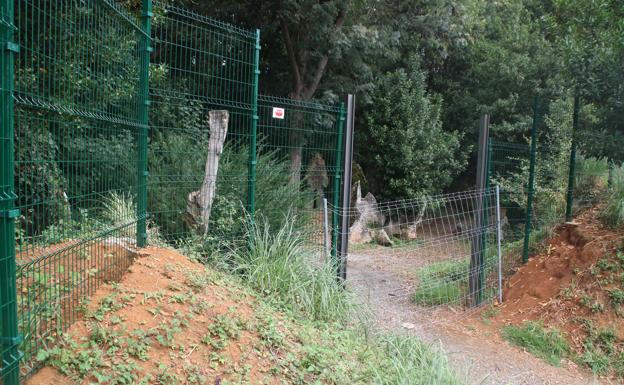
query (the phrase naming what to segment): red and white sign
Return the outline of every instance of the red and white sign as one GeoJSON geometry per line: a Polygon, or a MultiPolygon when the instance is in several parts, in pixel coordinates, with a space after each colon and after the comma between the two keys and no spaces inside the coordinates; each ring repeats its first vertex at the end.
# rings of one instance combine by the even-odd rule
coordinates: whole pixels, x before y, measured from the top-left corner
{"type": "Polygon", "coordinates": [[[285,109],[283,108],[273,107],[272,112],[272,117],[275,119],[284,119],[285,115],[285,109]]]}

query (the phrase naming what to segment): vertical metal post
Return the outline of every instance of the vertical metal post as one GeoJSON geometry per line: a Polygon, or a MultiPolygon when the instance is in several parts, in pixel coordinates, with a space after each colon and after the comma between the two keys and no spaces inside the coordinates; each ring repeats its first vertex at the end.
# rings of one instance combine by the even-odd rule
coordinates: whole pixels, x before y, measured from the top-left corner
{"type": "Polygon", "coordinates": [[[340,268],[338,264],[338,252],[339,232],[340,196],[341,177],[342,171],[341,163],[342,161],[343,138],[343,134],[345,119],[345,106],[342,102],[338,113],[337,128],[337,135],[335,151],[335,165],[332,210],[332,248],[331,252],[338,275],[340,274],[340,268]]]}
{"type": "Polygon", "coordinates": [[[143,0],[141,17],[142,27],[144,33],[140,35],[141,42],[140,59],[139,90],[138,107],[140,127],[138,135],[138,160],[137,167],[138,175],[137,198],[137,245],[144,248],[147,244],[147,227],[146,223],[147,213],[147,198],[148,168],[147,155],[149,120],[149,74],[150,56],[153,49],[151,46],[151,20],[153,16],[151,0],[143,0]]]}
{"type": "Polygon", "coordinates": [[[19,216],[19,210],[15,209],[14,174],[14,105],[13,101],[14,81],[14,55],[19,53],[19,45],[13,42],[14,24],[14,0],[3,0],[0,4],[0,42],[2,46],[0,56],[0,167],[0,314],[1,320],[0,339],[3,363],[0,369],[0,382],[6,385],[18,385],[20,375],[19,364],[22,354],[18,349],[21,342],[21,337],[18,332],[16,281],[15,241],[15,218],[19,216]]]}
{"type": "Polygon", "coordinates": [[[501,227],[500,204],[500,188],[497,184],[496,189],[496,214],[497,230],[496,228],[497,236],[497,242],[498,264],[498,279],[499,299],[499,303],[503,302],[502,277],[502,252],[501,243],[502,231],[501,227]]]}
{"type": "Polygon", "coordinates": [[[342,280],[346,280],[349,234],[350,216],[348,215],[351,203],[352,166],[353,158],[354,129],[355,109],[355,96],[351,94],[347,95],[346,128],[344,146],[344,165],[342,189],[342,220],[340,229],[341,235],[340,246],[339,275],[342,280]]]}
{"type": "Polygon", "coordinates": [[[471,239],[471,256],[469,274],[469,295],[471,307],[478,306],[481,302],[482,280],[483,260],[484,238],[483,230],[484,218],[484,204],[487,170],[489,127],[489,115],[486,114],[481,117],[480,123],[476,186],[477,192],[475,202],[475,229],[479,229],[471,239]]]}
{"type": "Polygon", "coordinates": [[[569,174],[567,191],[566,202],[566,207],[565,222],[571,222],[573,214],[573,199],[575,179],[576,154],[577,148],[577,141],[580,103],[578,93],[574,98],[573,120],[572,125],[572,139],[570,151],[569,166],[569,174]]]}
{"type": "Polygon", "coordinates": [[[256,31],[254,53],[254,62],[252,94],[252,110],[251,112],[252,116],[249,146],[248,175],[248,196],[247,209],[250,220],[253,224],[254,219],[255,207],[256,174],[257,156],[256,152],[257,148],[257,128],[259,119],[258,110],[259,74],[260,75],[259,65],[260,57],[260,31],[258,28],[256,31]]]}
{"type": "Polygon", "coordinates": [[[533,108],[533,120],[531,132],[530,162],[529,171],[528,191],[525,221],[524,247],[523,248],[523,263],[528,262],[529,254],[530,237],[532,230],[532,212],[534,192],[537,143],[537,139],[536,135],[539,116],[539,99],[536,95],[534,99],[533,108]]]}
{"type": "Polygon", "coordinates": [[[325,258],[328,258],[330,254],[330,250],[331,246],[330,247],[329,231],[328,208],[328,203],[326,198],[323,198],[323,238],[324,250],[325,258]]]}

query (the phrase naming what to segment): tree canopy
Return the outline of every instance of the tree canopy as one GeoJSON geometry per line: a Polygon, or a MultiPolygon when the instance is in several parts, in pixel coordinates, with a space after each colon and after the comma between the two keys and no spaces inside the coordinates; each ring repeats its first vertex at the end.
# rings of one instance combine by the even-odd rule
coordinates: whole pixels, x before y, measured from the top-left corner
{"type": "MultiPolygon", "coordinates": [[[[533,96],[540,96],[542,114],[551,123],[542,125],[540,138],[555,137],[565,128],[554,126],[553,122],[569,125],[572,105],[571,100],[577,94],[581,96],[583,143],[579,146],[589,155],[621,161],[624,126],[622,64],[624,60],[623,19],[624,3],[611,0],[576,1],[572,0],[511,0],[489,1],[467,0],[338,0],[238,1],[209,0],[188,4],[214,16],[237,24],[261,29],[263,54],[261,87],[264,92],[285,95],[300,99],[325,98],[337,100],[338,96],[348,92],[357,94],[356,157],[374,193],[390,178],[398,178],[380,172],[378,160],[387,157],[387,145],[397,140],[397,134],[410,136],[416,124],[414,117],[428,109],[427,135],[436,133],[439,146],[414,138],[394,148],[397,157],[407,159],[413,154],[429,152],[432,158],[446,157],[445,163],[453,165],[425,186],[417,183],[406,173],[393,183],[389,193],[396,197],[443,190],[452,186],[471,186],[478,119],[484,112],[492,115],[492,136],[520,142],[525,141],[531,120],[533,96]],[[389,99],[404,112],[388,116],[389,99]],[[392,87],[409,82],[408,89],[397,90],[392,87]]],[[[425,161],[413,159],[420,169],[427,167],[425,161]]],[[[433,166],[423,175],[439,173],[433,166]]]]}

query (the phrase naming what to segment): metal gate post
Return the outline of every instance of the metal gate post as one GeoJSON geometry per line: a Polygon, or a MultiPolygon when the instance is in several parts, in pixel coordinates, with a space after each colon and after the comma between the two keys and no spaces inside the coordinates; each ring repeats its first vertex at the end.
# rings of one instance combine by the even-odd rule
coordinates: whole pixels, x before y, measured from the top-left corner
{"type": "Polygon", "coordinates": [[[500,204],[500,187],[497,185],[495,189],[496,199],[496,220],[497,224],[496,228],[497,238],[498,269],[498,278],[499,300],[499,304],[502,304],[503,300],[502,279],[502,254],[501,243],[502,231],[501,227],[500,204]]]}
{"type": "Polygon", "coordinates": [[[486,186],[489,130],[489,115],[486,114],[481,117],[480,123],[479,140],[479,148],[477,166],[477,171],[475,207],[475,229],[479,230],[472,236],[471,243],[471,254],[469,274],[469,305],[476,308],[481,302],[482,280],[484,241],[484,236],[483,232],[485,220],[484,219],[484,201],[486,192],[485,187],[486,186]]]}
{"type": "Polygon", "coordinates": [[[347,97],[347,105],[346,128],[344,146],[344,165],[342,189],[342,218],[340,230],[341,234],[339,260],[339,276],[343,281],[346,280],[349,234],[350,216],[348,215],[351,203],[352,164],[353,160],[354,127],[355,109],[355,96],[350,93],[347,97]]]}
{"type": "Polygon", "coordinates": [[[343,134],[345,119],[345,106],[342,102],[338,113],[337,128],[337,134],[335,156],[335,165],[332,210],[332,247],[331,254],[333,258],[337,274],[340,279],[340,268],[338,264],[339,249],[338,248],[339,237],[340,229],[339,231],[340,200],[340,192],[342,168],[341,165],[342,160],[343,138],[343,134]]]}
{"type": "Polygon", "coordinates": [[[529,251],[530,237],[532,230],[532,212],[534,192],[536,159],[536,153],[537,139],[536,134],[539,116],[539,99],[536,95],[534,99],[533,112],[533,120],[531,132],[530,164],[529,169],[529,175],[528,188],[527,203],[525,221],[525,229],[523,251],[523,263],[527,263],[529,256],[529,251]]]}
{"type": "Polygon", "coordinates": [[[257,153],[257,128],[259,119],[258,110],[259,74],[260,75],[259,65],[260,57],[260,30],[257,28],[255,36],[254,57],[254,61],[252,93],[252,108],[251,115],[252,113],[251,130],[249,144],[248,175],[248,196],[247,209],[250,220],[252,224],[254,220],[255,206],[256,178],[257,153]]]}
{"type": "Polygon", "coordinates": [[[14,105],[13,101],[14,81],[14,55],[19,53],[19,45],[13,42],[14,26],[14,0],[2,0],[0,8],[0,43],[2,44],[0,56],[0,213],[0,314],[1,320],[0,341],[2,349],[2,366],[0,370],[0,382],[6,385],[18,385],[20,377],[19,364],[22,354],[19,350],[21,339],[18,328],[16,282],[15,239],[15,218],[19,216],[19,210],[15,209],[14,174],[14,105]]]}
{"type": "Polygon", "coordinates": [[[150,55],[153,49],[151,46],[151,20],[153,16],[151,0],[142,0],[142,8],[141,21],[142,26],[140,60],[139,97],[139,106],[138,104],[140,128],[138,135],[138,160],[137,164],[138,174],[137,207],[137,243],[138,247],[145,247],[147,244],[147,227],[146,222],[147,214],[148,174],[149,176],[147,159],[148,147],[149,111],[149,75],[150,55]]]}
{"type": "Polygon", "coordinates": [[[569,174],[567,191],[566,202],[566,208],[565,221],[568,222],[572,221],[573,211],[572,213],[573,205],[573,199],[575,179],[576,154],[577,146],[577,137],[580,103],[578,93],[574,98],[574,104],[572,128],[572,138],[569,162],[569,174]]]}

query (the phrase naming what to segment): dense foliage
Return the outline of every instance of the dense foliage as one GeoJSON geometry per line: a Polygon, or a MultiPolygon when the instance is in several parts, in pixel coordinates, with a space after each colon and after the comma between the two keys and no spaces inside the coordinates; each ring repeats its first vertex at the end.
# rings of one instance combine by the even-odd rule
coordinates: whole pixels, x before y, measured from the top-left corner
{"type": "MultiPolygon", "coordinates": [[[[621,36],[624,4],[608,0],[580,2],[570,0],[519,0],[489,1],[465,0],[408,1],[368,0],[351,1],[339,0],[324,1],[302,0],[262,2],[259,7],[253,1],[231,2],[214,0],[195,5],[200,10],[229,21],[262,30],[263,60],[262,88],[269,93],[289,94],[295,97],[330,97],[350,92],[358,95],[358,116],[356,130],[356,161],[360,163],[374,193],[397,197],[472,185],[478,118],[483,113],[490,113],[494,138],[526,143],[532,115],[532,98],[540,95],[542,116],[540,142],[552,147],[569,145],[573,95],[580,94],[583,106],[581,150],[587,155],[622,160],[623,103],[621,64],[624,52],[621,36]],[[424,110],[433,103],[439,111],[439,123],[434,119],[431,124],[460,140],[459,150],[447,151],[455,145],[440,135],[441,150],[436,156],[453,165],[441,177],[416,185],[408,170],[399,175],[388,175],[392,170],[380,170],[377,159],[385,157],[388,147],[382,144],[396,141],[396,131],[411,131],[413,114],[396,114],[391,129],[386,129],[387,103],[380,102],[392,96],[398,106],[410,94],[388,89],[389,77],[415,72],[410,58],[419,55],[418,72],[426,79],[424,92],[410,95],[412,104],[424,110]],[[469,163],[461,161],[468,155],[469,163]]],[[[414,159],[412,154],[431,150],[433,146],[414,142],[395,147],[396,158],[414,159]]],[[[561,161],[554,168],[551,162],[548,169],[553,170],[566,167],[560,154],[548,154],[548,161],[561,161]]],[[[418,170],[427,175],[438,173],[438,163],[430,167],[423,163],[418,170]]],[[[554,181],[556,177],[545,175],[545,180],[554,181]]]]}

